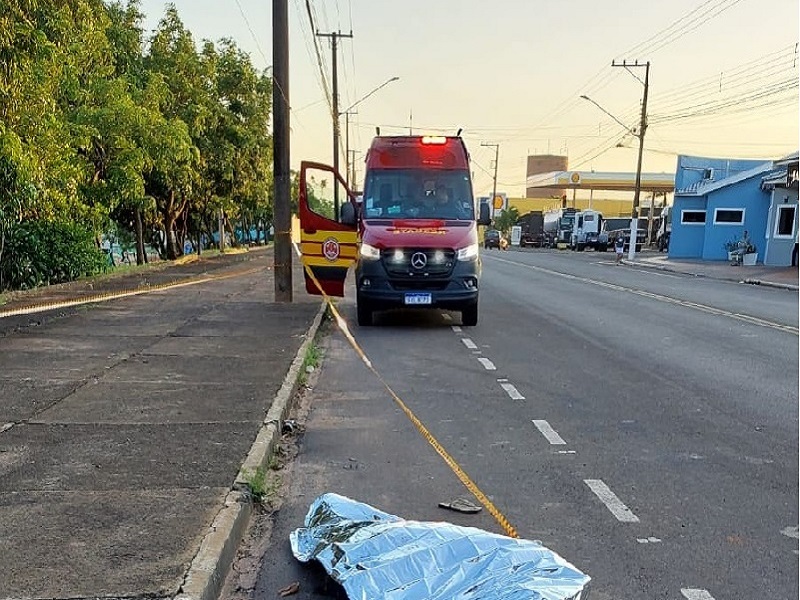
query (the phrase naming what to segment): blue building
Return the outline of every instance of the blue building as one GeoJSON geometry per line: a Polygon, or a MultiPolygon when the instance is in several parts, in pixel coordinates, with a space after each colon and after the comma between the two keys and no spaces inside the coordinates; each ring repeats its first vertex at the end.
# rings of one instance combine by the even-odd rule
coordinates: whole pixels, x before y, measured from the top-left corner
{"type": "Polygon", "coordinates": [[[676,174],[669,256],[673,258],[698,258],[706,260],[726,260],[728,256],[725,243],[740,239],[746,229],[758,253],[757,261],[772,265],[791,265],[796,259],[798,212],[797,154],[779,160],[735,160],[680,156],[676,174]]]}

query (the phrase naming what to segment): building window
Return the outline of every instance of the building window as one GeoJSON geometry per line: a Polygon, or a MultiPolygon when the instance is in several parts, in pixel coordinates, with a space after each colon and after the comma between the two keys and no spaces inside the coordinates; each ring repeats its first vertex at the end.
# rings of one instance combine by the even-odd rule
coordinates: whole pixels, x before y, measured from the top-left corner
{"type": "Polygon", "coordinates": [[[681,224],[705,224],[706,220],[706,210],[681,210],[681,224]]]}
{"type": "Polygon", "coordinates": [[[714,225],[744,225],[744,209],[720,208],[716,208],[714,216],[714,225]]]}
{"type": "Polygon", "coordinates": [[[782,205],[778,207],[775,231],[775,237],[781,237],[790,238],[794,236],[795,230],[795,225],[796,205],[782,205]]]}

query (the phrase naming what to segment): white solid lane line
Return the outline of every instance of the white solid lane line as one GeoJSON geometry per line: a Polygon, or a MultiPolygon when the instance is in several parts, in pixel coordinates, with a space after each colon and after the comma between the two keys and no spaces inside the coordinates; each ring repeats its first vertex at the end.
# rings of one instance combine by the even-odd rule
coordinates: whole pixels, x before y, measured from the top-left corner
{"type": "Polygon", "coordinates": [[[588,480],[583,480],[586,484],[604,504],[615,517],[621,522],[628,522],[632,523],[639,522],[639,518],[626,506],[620,500],[602,480],[588,480]]]}
{"type": "Polygon", "coordinates": [[[462,338],[462,340],[461,340],[468,349],[472,349],[473,350],[477,349],[477,346],[471,339],[467,338],[462,338]]]}
{"type": "Polygon", "coordinates": [[[551,426],[546,420],[532,420],[533,423],[551,445],[566,445],[566,443],[556,431],[551,426]]]}
{"type": "Polygon", "coordinates": [[[483,365],[486,370],[492,371],[496,370],[496,367],[492,361],[487,358],[482,357],[477,359],[483,365]]]}
{"type": "Polygon", "coordinates": [[[715,600],[707,590],[703,589],[682,588],[681,591],[682,595],[688,600],[715,600]]]}
{"type": "Polygon", "coordinates": [[[456,333],[460,333],[462,330],[463,329],[459,326],[451,326],[452,330],[456,333]]]}
{"type": "Polygon", "coordinates": [[[517,390],[515,386],[509,383],[501,383],[501,387],[504,389],[511,399],[516,400],[525,400],[525,397],[517,390]]]}

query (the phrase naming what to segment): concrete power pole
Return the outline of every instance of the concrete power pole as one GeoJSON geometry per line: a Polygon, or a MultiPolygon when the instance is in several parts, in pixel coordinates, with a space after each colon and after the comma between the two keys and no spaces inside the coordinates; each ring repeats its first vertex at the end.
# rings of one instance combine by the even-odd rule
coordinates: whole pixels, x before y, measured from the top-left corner
{"type": "Polygon", "coordinates": [[[273,160],[274,176],[274,228],[275,234],[274,261],[274,293],[276,302],[292,303],[292,261],[290,195],[289,77],[288,0],[273,0],[273,58],[274,156],[273,160]]]}
{"type": "MultiPolygon", "coordinates": [[[[339,168],[339,141],[340,137],[339,126],[338,85],[337,52],[337,39],[342,38],[353,38],[352,31],[348,34],[343,34],[340,32],[324,33],[316,32],[317,37],[327,37],[331,38],[332,53],[332,90],[333,134],[333,168],[338,174],[339,168]]],[[[336,181],[333,181],[334,191],[334,220],[339,221],[339,189],[336,181]]]]}
{"type": "Polygon", "coordinates": [[[626,61],[619,63],[612,61],[612,67],[622,67],[628,69],[645,67],[645,73],[644,88],[639,130],[637,136],[639,139],[639,146],[633,206],[631,217],[631,239],[628,258],[633,261],[635,254],[635,249],[638,231],[638,212],[640,199],[641,185],[641,177],[643,154],[644,138],[647,125],[647,107],[649,88],[649,77],[650,63],[649,61],[644,64],[640,64],[637,59],[633,64],[626,61]]]}
{"type": "Polygon", "coordinates": [[[491,147],[495,147],[495,159],[493,181],[493,188],[491,200],[491,209],[492,219],[495,215],[495,208],[494,204],[496,196],[497,180],[498,161],[499,153],[499,144],[495,143],[481,143],[481,146],[491,147]]]}

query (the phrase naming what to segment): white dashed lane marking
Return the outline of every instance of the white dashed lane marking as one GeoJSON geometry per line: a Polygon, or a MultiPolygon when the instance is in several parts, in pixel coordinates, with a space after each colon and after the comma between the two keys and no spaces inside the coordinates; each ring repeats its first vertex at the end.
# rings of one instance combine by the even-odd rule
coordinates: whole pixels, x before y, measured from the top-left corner
{"type": "Polygon", "coordinates": [[[639,518],[618,498],[602,480],[583,480],[586,484],[609,510],[618,521],[632,523],[639,522],[639,518]]]}
{"type": "Polygon", "coordinates": [[[462,338],[462,340],[461,340],[468,349],[472,349],[473,350],[477,349],[477,346],[471,339],[467,338],[462,338]]]}
{"type": "Polygon", "coordinates": [[[516,400],[525,400],[525,398],[516,388],[513,384],[507,383],[501,383],[501,387],[504,389],[511,399],[516,400]]]}
{"type": "Polygon", "coordinates": [[[556,431],[551,426],[546,420],[532,420],[533,423],[551,445],[566,445],[566,443],[556,431]]]}
{"type": "Polygon", "coordinates": [[[453,332],[457,333],[461,333],[462,329],[460,326],[452,326],[452,328],[453,332]]]}
{"type": "Polygon", "coordinates": [[[496,366],[494,364],[490,359],[481,357],[482,358],[478,358],[478,361],[483,365],[486,370],[492,371],[496,370],[496,366]]]}
{"type": "Polygon", "coordinates": [[[682,588],[681,591],[682,595],[688,600],[715,600],[707,590],[703,589],[682,588]]]}

